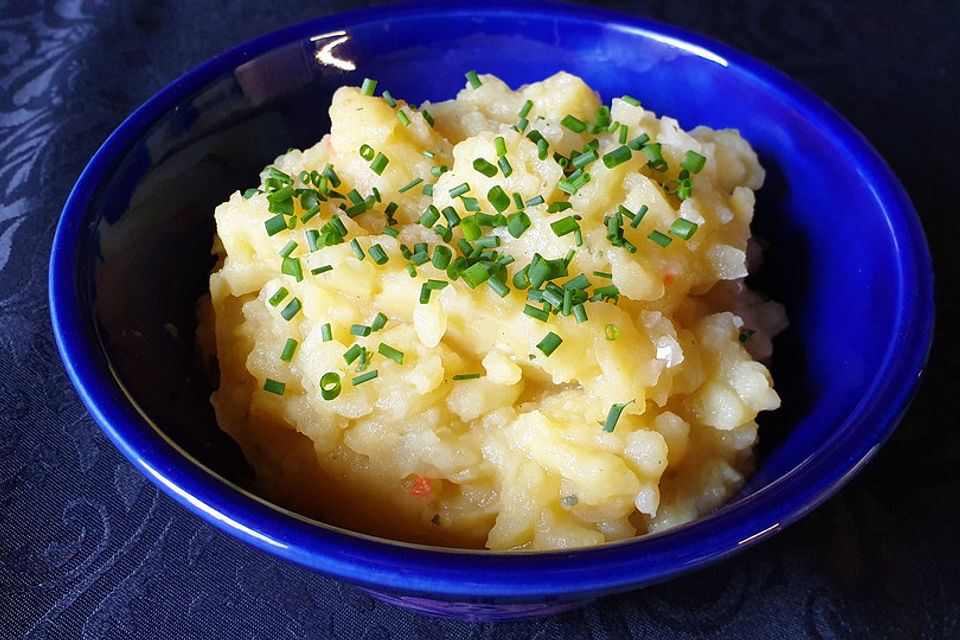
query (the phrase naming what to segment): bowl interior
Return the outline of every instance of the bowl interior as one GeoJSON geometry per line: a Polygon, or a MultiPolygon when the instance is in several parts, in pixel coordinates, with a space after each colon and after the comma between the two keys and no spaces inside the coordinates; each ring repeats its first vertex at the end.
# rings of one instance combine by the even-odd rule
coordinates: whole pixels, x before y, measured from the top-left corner
{"type": "Polygon", "coordinates": [[[811,122],[809,113],[775,85],[780,76],[758,74],[721,55],[657,31],[598,20],[571,11],[541,14],[494,8],[484,11],[394,11],[390,20],[356,17],[345,29],[330,19],[288,29],[205,65],[180,87],[157,96],[108,144],[115,155],[102,162],[89,198],[68,212],[79,226],[73,277],[81,317],[91,340],[99,340],[102,362],[155,426],[203,465],[243,487],[252,479],[238,448],[217,427],[207,398],[212,386],[199,371],[193,340],[197,299],[207,290],[214,207],[236,190],[256,185],[259,170],[288,148],[310,146],[327,131],[330,96],[338,86],[371,77],[395,95],[415,103],[452,97],[464,84],[464,71],[496,73],[513,87],[564,70],[581,76],[607,100],[628,92],[656,112],[672,115],[687,129],[699,124],[739,129],[756,149],[769,176],[758,196],[754,231],[771,242],[766,262],[752,284],[787,306],[791,326],[775,343],[773,373],[784,407],[762,418],[759,470],[727,510],[797,469],[833,439],[861,426],[848,420],[888,363],[911,282],[905,281],[896,231],[861,165],[853,161],[832,128],[811,122]]]}

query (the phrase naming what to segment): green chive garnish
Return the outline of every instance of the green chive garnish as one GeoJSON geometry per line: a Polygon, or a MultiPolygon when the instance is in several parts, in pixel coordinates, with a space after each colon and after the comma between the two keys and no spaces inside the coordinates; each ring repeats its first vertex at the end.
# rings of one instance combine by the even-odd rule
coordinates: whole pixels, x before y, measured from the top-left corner
{"type": "Polygon", "coordinates": [[[470,191],[470,187],[468,183],[465,182],[449,190],[449,194],[451,198],[454,198],[462,195],[470,191]]]}
{"type": "Polygon", "coordinates": [[[342,356],[345,362],[349,365],[353,363],[360,356],[362,352],[362,347],[357,344],[353,344],[342,356]]]}
{"type": "Polygon", "coordinates": [[[374,371],[367,372],[353,378],[352,383],[353,386],[358,386],[363,383],[373,379],[377,378],[378,374],[378,370],[372,370],[374,371]]]}
{"type": "Polygon", "coordinates": [[[608,279],[612,279],[612,274],[610,273],[598,271],[593,271],[593,275],[604,278],[608,279]]]}
{"type": "Polygon", "coordinates": [[[691,150],[686,152],[684,157],[681,162],[681,167],[691,173],[695,174],[702,170],[706,161],[705,157],[691,150]]]}
{"type": "Polygon", "coordinates": [[[370,326],[371,330],[374,332],[381,330],[386,324],[388,320],[387,316],[381,312],[378,312],[370,326]]]}
{"type": "Polygon", "coordinates": [[[606,341],[614,341],[618,339],[620,334],[618,327],[614,324],[612,323],[605,325],[604,331],[606,341]]]}
{"type": "Polygon", "coordinates": [[[535,206],[541,204],[545,202],[544,198],[540,195],[539,195],[524,202],[525,207],[530,207],[535,206]]]}
{"type": "Polygon", "coordinates": [[[603,432],[613,432],[624,408],[636,400],[631,400],[630,402],[624,403],[613,404],[610,409],[603,427],[603,432]]]}
{"type": "Polygon", "coordinates": [[[507,152],[504,138],[501,136],[497,136],[494,141],[495,148],[497,157],[499,158],[505,156],[507,152]]]}
{"type": "Polygon", "coordinates": [[[573,232],[579,229],[579,224],[573,216],[568,216],[566,217],[551,223],[550,226],[556,236],[560,237],[573,232]]]}
{"type": "Polygon", "coordinates": [[[532,224],[531,220],[525,212],[519,211],[509,216],[507,220],[507,229],[511,236],[518,239],[532,224]]]}
{"type": "Polygon", "coordinates": [[[290,320],[302,309],[302,303],[298,298],[294,297],[281,311],[281,315],[286,322],[290,320]]]}
{"type": "Polygon", "coordinates": [[[498,213],[501,213],[509,207],[510,203],[510,198],[502,188],[501,186],[495,185],[487,192],[487,198],[491,205],[495,208],[498,213]]]}
{"type": "Polygon", "coordinates": [[[264,223],[268,236],[272,236],[287,229],[287,223],[285,217],[281,214],[279,214],[265,221],[264,223]]]}
{"type": "Polygon", "coordinates": [[[358,260],[364,260],[365,255],[356,238],[350,241],[350,245],[358,260]]]}
{"type": "Polygon", "coordinates": [[[630,226],[633,228],[637,228],[640,222],[641,222],[648,210],[648,206],[643,204],[636,214],[635,214],[630,226]]]}
{"type": "Polygon", "coordinates": [[[482,158],[476,158],[473,162],[473,168],[477,171],[488,177],[494,177],[497,173],[497,167],[486,160],[482,158]]]}
{"type": "Polygon", "coordinates": [[[411,122],[409,118],[405,112],[401,109],[396,111],[397,118],[398,118],[404,127],[409,126],[411,122]]]}
{"type": "Polygon", "coordinates": [[[388,262],[389,258],[386,253],[383,249],[380,244],[375,244],[370,247],[369,252],[370,256],[374,261],[377,265],[382,265],[388,262]]]}
{"type": "Polygon", "coordinates": [[[668,232],[671,235],[687,240],[699,229],[697,224],[679,217],[671,226],[668,232]]]}
{"type": "Polygon", "coordinates": [[[394,361],[398,364],[403,364],[404,353],[384,343],[380,343],[378,347],[378,352],[388,358],[394,361]]]}
{"type": "Polygon", "coordinates": [[[546,356],[550,356],[562,342],[562,339],[556,334],[552,332],[550,332],[535,346],[546,356]]]}
{"type": "Polygon", "coordinates": [[[561,120],[561,125],[575,133],[582,133],[586,128],[586,124],[582,121],[572,115],[568,114],[561,120]]]}
{"type": "Polygon", "coordinates": [[[321,334],[323,342],[328,342],[332,340],[332,329],[330,323],[325,323],[321,328],[321,334]]]}
{"type": "Polygon", "coordinates": [[[374,149],[368,144],[363,144],[359,149],[359,154],[364,160],[369,161],[373,160],[376,153],[374,149]]]}
{"type": "Polygon", "coordinates": [[[490,273],[483,263],[477,262],[462,272],[461,277],[471,288],[475,288],[480,284],[490,278],[490,273]]]}
{"type": "Polygon", "coordinates": [[[647,237],[654,242],[662,247],[667,247],[672,241],[673,239],[657,230],[652,230],[647,237]]]}
{"type": "Polygon", "coordinates": [[[281,271],[283,274],[292,275],[298,283],[303,280],[303,276],[301,263],[298,258],[293,258],[285,257],[282,262],[281,271]]]}
{"type": "Polygon", "coordinates": [[[483,373],[472,373],[470,374],[458,374],[453,376],[452,380],[456,381],[465,380],[477,379],[482,377],[483,373]]]}
{"type": "Polygon", "coordinates": [[[280,357],[281,360],[288,363],[291,362],[293,356],[298,346],[298,341],[292,338],[288,338],[286,342],[280,357]]]}
{"type": "Polygon", "coordinates": [[[490,276],[487,282],[488,286],[501,298],[505,297],[509,294],[510,290],[508,286],[498,278],[495,276],[490,276]]]}
{"type": "Polygon", "coordinates": [[[364,78],[361,87],[361,92],[363,95],[370,96],[374,95],[378,82],[378,81],[367,78],[364,78]]]}
{"type": "Polygon", "coordinates": [[[523,309],[523,313],[540,321],[545,322],[549,319],[549,313],[528,304],[526,304],[523,309]]]}
{"type": "Polygon", "coordinates": [[[395,108],[397,104],[395,100],[389,91],[386,90],[382,92],[382,96],[391,108],[395,108]]]}
{"type": "Polygon", "coordinates": [[[285,383],[281,382],[268,378],[266,378],[264,384],[263,389],[268,392],[278,395],[284,395],[285,391],[285,383]]]}
{"type": "Polygon", "coordinates": [[[603,164],[609,168],[612,168],[629,160],[633,156],[630,148],[624,145],[608,153],[603,156],[603,164]]]}
{"type": "Polygon", "coordinates": [[[506,156],[498,158],[498,165],[502,173],[505,178],[510,176],[513,172],[512,167],[509,162],[506,156]]]}
{"type": "Polygon", "coordinates": [[[533,106],[533,100],[527,100],[522,107],[518,113],[518,118],[526,118],[533,106]]]}
{"type": "Polygon", "coordinates": [[[474,69],[465,74],[465,76],[470,85],[474,89],[479,88],[482,84],[474,69]]]}
{"type": "Polygon", "coordinates": [[[353,324],[350,328],[350,334],[363,337],[369,336],[372,330],[369,326],[357,324],[353,324]]]}
{"type": "Polygon", "coordinates": [[[572,203],[563,201],[556,201],[549,204],[547,209],[548,213],[554,213],[562,211],[568,209],[572,208],[572,203]]]}
{"type": "Polygon", "coordinates": [[[311,269],[311,275],[319,275],[326,272],[334,270],[331,265],[324,265],[316,268],[311,269]]]}
{"type": "Polygon", "coordinates": [[[440,211],[435,206],[430,204],[421,216],[418,222],[425,227],[430,228],[440,219],[440,211]]]}
{"type": "Polygon", "coordinates": [[[288,294],[288,290],[284,287],[281,286],[269,299],[268,301],[270,305],[275,307],[279,305],[288,294]]]}
{"type": "Polygon", "coordinates": [[[433,266],[438,269],[446,269],[452,258],[452,250],[448,247],[440,245],[435,247],[432,262],[433,266]]]}
{"type": "Polygon", "coordinates": [[[320,384],[321,394],[324,400],[332,400],[339,396],[341,389],[341,378],[339,374],[331,371],[324,374],[320,380],[320,384]]]}
{"type": "Polygon", "coordinates": [[[574,317],[576,318],[578,324],[584,322],[588,320],[587,314],[583,304],[579,302],[579,304],[574,305],[572,309],[574,317]]]}
{"type": "Polygon", "coordinates": [[[386,167],[389,161],[388,157],[383,154],[378,152],[376,156],[371,163],[370,167],[377,175],[381,175],[386,167]]]}

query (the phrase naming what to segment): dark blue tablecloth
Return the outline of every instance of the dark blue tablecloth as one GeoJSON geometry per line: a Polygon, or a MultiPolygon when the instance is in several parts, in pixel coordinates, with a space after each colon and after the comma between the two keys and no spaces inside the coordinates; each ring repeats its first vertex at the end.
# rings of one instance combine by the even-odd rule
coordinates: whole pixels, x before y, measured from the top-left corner
{"type": "Polygon", "coordinates": [[[46,294],[47,256],[60,208],[88,158],[129,112],[179,75],[224,49],[285,25],[369,2],[151,2],[144,0],[0,1],[0,638],[585,638],[960,637],[960,474],[958,313],[960,164],[960,4],[925,2],[658,1],[604,3],[713,36],[772,64],[817,92],[853,122],[888,160],[912,196],[931,240],[939,281],[937,339],[925,384],[896,434],[870,465],[834,498],[780,535],[718,566],[651,588],[605,599],[580,610],[540,620],[494,624],[473,624],[427,618],[390,607],[355,589],[268,556],[212,528],[151,486],[109,443],[82,406],[64,372],[51,335],[46,294]]]}

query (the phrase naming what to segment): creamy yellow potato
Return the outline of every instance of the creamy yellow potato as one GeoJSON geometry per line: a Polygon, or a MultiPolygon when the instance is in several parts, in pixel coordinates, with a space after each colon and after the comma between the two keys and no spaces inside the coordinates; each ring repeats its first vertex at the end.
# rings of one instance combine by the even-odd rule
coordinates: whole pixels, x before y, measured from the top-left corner
{"type": "Polygon", "coordinates": [[[454,100],[416,107],[346,86],[334,93],[330,133],[308,150],[289,150],[263,172],[259,189],[233,195],[216,209],[218,265],[209,282],[221,385],[212,398],[221,427],[241,444],[266,497],[301,513],[350,529],[405,541],[502,550],[580,547],[655,532],[690,521],[724,503],[750,472],[758,411],[775,409],[780,403],[762,359],[770,355],[770,337],[786,325],[782,309],[744,287],[754,195],[765,175],[748,143],[735,130],[681,129],[676,120],[657,116],[627,96],[606,106],[580,78],[561,73],[515,91],[489,74],[466,86],[454,100]]]}

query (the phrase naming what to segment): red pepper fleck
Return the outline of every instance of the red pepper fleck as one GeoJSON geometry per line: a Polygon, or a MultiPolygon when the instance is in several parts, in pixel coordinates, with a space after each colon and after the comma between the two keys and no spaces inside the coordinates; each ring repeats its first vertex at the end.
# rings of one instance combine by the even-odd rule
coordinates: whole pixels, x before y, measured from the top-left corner
{"type": "Polygon", "coordinates": [[[669,285],[673,283],[674,279],[674,275],[670,273],[668,273],[664,275],[662,280],[665,285],[669,285]]]}
{"type": "Polygon", "coordinates": [[[410,491],[410,495],[419,496],[430,496],[432,493],[432,481],[428,478],[418,475],[415,479],[410,491]]]}

